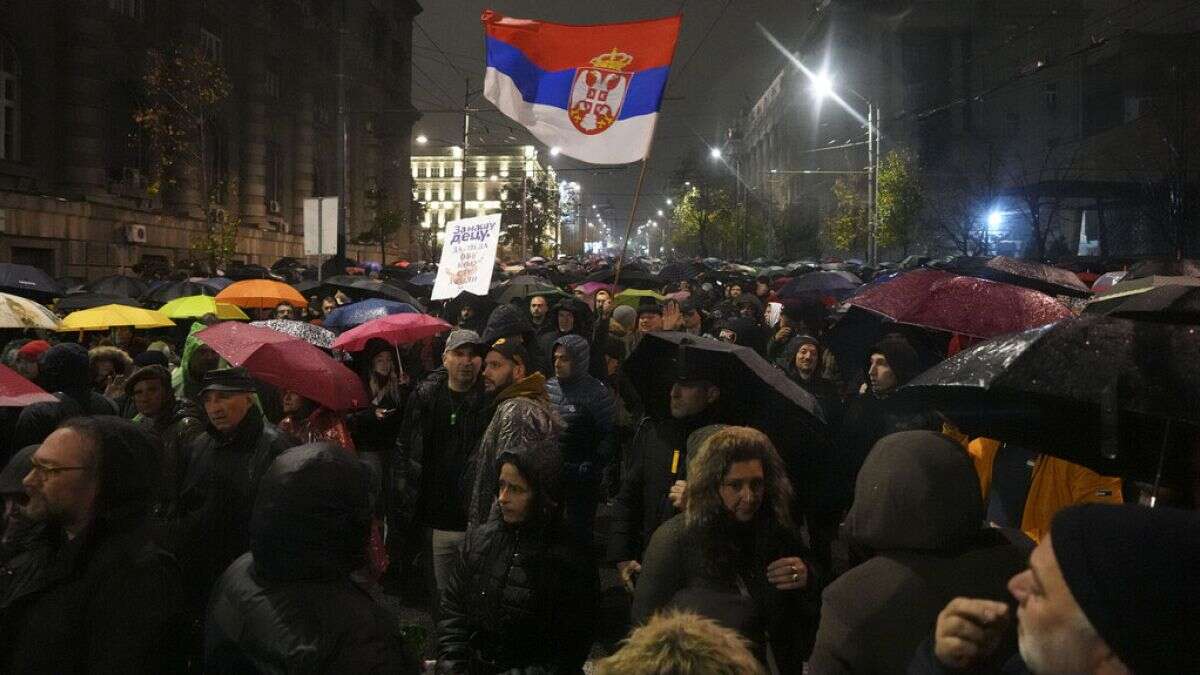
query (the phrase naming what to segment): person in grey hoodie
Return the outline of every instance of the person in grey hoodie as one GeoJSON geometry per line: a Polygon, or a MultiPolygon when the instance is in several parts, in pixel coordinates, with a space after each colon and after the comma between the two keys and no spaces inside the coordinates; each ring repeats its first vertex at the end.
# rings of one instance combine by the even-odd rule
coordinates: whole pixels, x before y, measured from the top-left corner
{"type": "Polygon", "coordinates": [[[600,491],[600,482],[604,469],[614,456],[616,449],[615,402],[610,390],[587,372],[590,356],[588,341],[579,335],[564,335],[554,342],[552,352],[555,376],[547,382],[547,392],[553,405],[566,424],[558,442],[563,458],[563,481],[566,487],[565,515],[569,531],[580,545],[590,548],[593,540],[593,524],[600,491]]]}

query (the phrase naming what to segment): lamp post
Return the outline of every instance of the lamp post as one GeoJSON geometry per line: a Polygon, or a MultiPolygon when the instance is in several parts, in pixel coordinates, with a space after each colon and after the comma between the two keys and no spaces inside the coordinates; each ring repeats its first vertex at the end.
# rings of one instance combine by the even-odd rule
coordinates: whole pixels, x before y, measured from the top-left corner
{"type": "MultiPolygon", "coordinates": [[[[879,106],[853,89],[848,87],[844,89],[867,106],[866,124],[868,135],[867,141],[868,157],[867,167],[868,183],[867,191],[868,213],[868,235],[867,256],[869,264],[875,265],[878,257],[877,244],[879,188],[879,169],[881,161],[881,135],[880,130],[882,113],[879,106]]],[[[838,94],[834,87],[833,79],[824,71],[814,73],[804,68],[804,73],[809,77],[812,87],[812,93],[819,101],[828,98],[832,98],[852,113],[858,115],[838,94]]]]}

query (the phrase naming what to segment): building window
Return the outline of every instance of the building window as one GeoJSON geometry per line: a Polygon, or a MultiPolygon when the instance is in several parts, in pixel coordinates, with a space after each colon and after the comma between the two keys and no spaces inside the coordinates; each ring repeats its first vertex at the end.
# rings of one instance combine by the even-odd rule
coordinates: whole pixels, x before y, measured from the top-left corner
{"type": "Polygon", "coordinates": [[[201,49],[206,59],[213,63],[223,63],[223,42],[216,34],[206,29],[200,28],[201,40],[201,49]]]}
{"type": "Polygon", "coordinates": [[[12,44],[0,37],[0,159],[19,160],[19,135],[20,113],[19,84],[19,67],[15,49],[12,44]]]}
{"type": "Polygon", "coordinates": [[[272,99],[280,99],[280,79],[278,73],[273,69],[267,69],[265,76],[265,88],[268,97],[272,99]]]}
{"type": "Polygon", "coordinates": [[[280,179],[281,175],[279,145],[273,141],[266,142],[264,162],[265,166],[264,187],[264,198],[268,203],[281,201],[280,179]]]}
{"type": "Polygon", "coordinates": [[[1053,112],[1057,109],[1058,101],[1058,83],[1048,83],[1044,85],[1043,96],[1043,100],[1045,108],[1048,112],[1053,112]]]}
{"type": "Polygon", "coordinates": [[[145,0],[108,0],[109,9],[115,12],[135,20],[140,21],[144,20],[145,14],[145,0]]]}

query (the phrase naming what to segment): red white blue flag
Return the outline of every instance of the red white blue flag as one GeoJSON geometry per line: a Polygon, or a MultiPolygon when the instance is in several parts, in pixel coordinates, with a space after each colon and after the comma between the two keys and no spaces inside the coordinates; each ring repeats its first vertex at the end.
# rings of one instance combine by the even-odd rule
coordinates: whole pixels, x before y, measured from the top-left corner
{"type": "Polygon", "coordinates": [[[481,17],[486,33],[487,68],[483,95],[501,111],[527,128],[538,140],[572,158],[595,164],[620,164],[638,161],[647,157],[667,81],[681,21],[681,16],[619,24],[569,25],[506,17],[488,9],[481,17]]]}

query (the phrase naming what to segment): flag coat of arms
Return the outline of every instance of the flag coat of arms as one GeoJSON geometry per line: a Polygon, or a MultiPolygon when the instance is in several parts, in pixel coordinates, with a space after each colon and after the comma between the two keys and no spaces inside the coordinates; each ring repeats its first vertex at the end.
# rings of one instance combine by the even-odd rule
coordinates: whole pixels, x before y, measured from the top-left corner
{"type": "Polygon", "coordinates": [[[680,16],[621,24],[569,25],[506,17],[488,9],[482,16],[486,37],[487,67],[483,95],[501,111],[527,128],[538,140],[568,156],[594,164],[625,164],[647,157],[665,88],[681,22],[680,16]]]}

